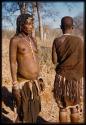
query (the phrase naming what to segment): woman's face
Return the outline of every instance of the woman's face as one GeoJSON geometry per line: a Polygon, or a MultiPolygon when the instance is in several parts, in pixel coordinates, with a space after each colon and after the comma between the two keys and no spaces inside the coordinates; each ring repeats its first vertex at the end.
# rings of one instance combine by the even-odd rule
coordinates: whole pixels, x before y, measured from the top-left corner
{"type": "Polygon", "coordinates": [[[33,20],[31,19],[27,19],[23,25],[22,26],[22,31],[28,34],[28,33],[32,33],[33,29],[33,20]]]}

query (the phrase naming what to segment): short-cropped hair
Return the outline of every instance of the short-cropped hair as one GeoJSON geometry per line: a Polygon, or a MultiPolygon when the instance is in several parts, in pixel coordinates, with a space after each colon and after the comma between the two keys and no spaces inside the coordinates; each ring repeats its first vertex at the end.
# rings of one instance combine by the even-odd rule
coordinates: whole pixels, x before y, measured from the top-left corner
{"type": "Polygon", "coordinates": [[[69,16],[66,16],[62,18],[61,21],[61,28],[64,29],[68,29],[72,27],[73,25],[73,18],[69,16]]]}

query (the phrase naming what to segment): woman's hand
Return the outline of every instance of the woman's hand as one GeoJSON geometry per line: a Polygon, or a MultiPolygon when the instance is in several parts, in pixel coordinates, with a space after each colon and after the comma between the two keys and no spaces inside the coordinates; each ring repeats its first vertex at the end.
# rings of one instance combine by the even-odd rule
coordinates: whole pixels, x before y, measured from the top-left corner
{"type": "Polygon", "coordinates": [[[19,105],[21,101],[21,97],[20,90],[18,84],[18,83],[14,84],[13,85],[12,90],[12,94],[14,98],[14,100],[16,103],[16,105],[19,105]]]}

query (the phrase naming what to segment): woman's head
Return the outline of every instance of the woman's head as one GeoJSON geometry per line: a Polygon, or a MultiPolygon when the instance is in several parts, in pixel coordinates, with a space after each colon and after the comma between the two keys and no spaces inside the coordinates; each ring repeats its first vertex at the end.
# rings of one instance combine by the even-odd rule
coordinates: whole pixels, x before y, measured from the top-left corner
{"type": "Polygon", "coordinates": [[[31,15],[27,14],[21,14],[23,15],[19,15],[17,19],[17,23],[16,21],[17,25],[16,33],[24,32],[27,33],[27,34],[32,32],[33,28],[33,17],[31,15]]]}

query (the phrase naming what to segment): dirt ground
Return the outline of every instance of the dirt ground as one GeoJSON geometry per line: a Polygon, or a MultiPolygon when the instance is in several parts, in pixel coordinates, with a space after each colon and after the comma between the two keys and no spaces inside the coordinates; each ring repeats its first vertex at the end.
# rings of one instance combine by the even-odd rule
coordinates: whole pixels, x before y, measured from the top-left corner
{"type": "MultiPolygon", "coordinates": [[[[59,108],[58,108],[56,103],[53,97],[52,88],[53,90],[53,85],[55,74],[54,67],[52,63],[48,60],[47,62],[45,58],[46,63],[44,62],[42,62],[42,57],[38,57],[41,58],[40,63],[41,71],[41,75],[44,80],[45,85],[45,89],[41,96],[41,103],[42,109],[38,117],[38,118],[37,122],[40,123],[59,123],[59,108]]],[[[14,112],[13,104],[12,91],[11,76],[10,72],[9,55],[9,39],[4,37],[4,39],[2,41],[2,122],[5,123],[13,123],[15,120],[17,114],[15,113],[17,112],[14,112]]],[[[80,118],[80,123],[83,123],[84,121],[84,116],[83,99],[81,103],[80,118]]],[[[68,120],[70,123],[70,112],[68,109],[68,120]]],[[[39,48],[39,53],[42,54],[40,47],[39,48]]],[[[52,53],[47,53],[50,54],[52,53]]],[[[41,56],[43,55],[38,55],[41,56]]]]}

